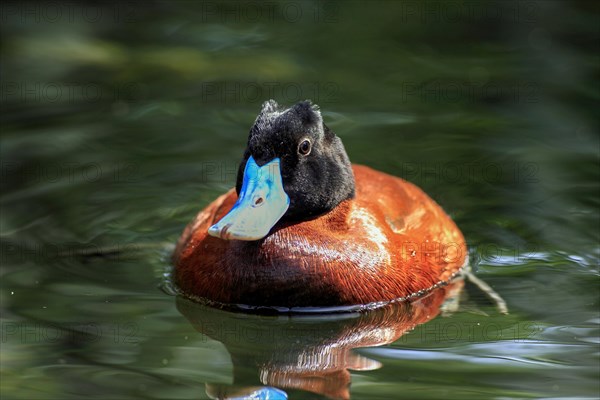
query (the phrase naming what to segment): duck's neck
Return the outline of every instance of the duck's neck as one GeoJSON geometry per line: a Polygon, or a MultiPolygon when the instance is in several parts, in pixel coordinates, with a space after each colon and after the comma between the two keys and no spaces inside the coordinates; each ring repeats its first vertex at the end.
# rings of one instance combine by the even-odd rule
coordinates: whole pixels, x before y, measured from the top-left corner
{"type": "Polygon", "coordinates": [[[322,188],[318,195],[310,194],[310,188],[300,196],[294,194],[290,195],[290,205],[288,210],[281,220],[284,221],[297,222],[305,220],[311,220],[318,217],[329,214],[341,206],[345,201],[353,199],[355,196],[354,178],[352,176],[351,184],[346,184],[346,186],[341,186],[334,189],[330,187],[322,188]]]}

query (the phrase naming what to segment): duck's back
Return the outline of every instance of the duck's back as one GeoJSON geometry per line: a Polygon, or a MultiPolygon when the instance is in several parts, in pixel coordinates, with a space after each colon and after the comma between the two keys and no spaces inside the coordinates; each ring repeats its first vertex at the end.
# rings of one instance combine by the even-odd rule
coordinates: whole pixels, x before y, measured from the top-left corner
{"type": "Polygon", "coordinates": [[[270,235],[261,240],[250,242],[218,239],[207,234],[208,228],[228,212],[237,199],[234,189],[220,197],[203,210],[185,230],[177,246],[174,257],[176,282],[184,292],[211,300],[225,303],[288,307],[354,305],[401,298],[425,291],[449,279],[459,271],[467,255],[464,238],[454,223],[437,204],[417,187],[401,179],[355,164],[356,198],[344,202],[327,214],[315,219],[299,223],[277,226],[270,235]]]}

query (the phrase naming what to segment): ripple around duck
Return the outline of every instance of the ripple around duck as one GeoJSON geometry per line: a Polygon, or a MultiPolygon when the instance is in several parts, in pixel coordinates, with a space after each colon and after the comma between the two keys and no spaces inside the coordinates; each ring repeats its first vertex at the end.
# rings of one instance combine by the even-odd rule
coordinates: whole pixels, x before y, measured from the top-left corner
{"type": "Polygon", "coordinates": [[[389,358],[401,360],[421,361],[425,362],[434,360],[442,362],[458,361],[467,365],[486,365],[499,367],[545,369],[587,370],[585,366],[574,366],[570,361],[573,353],[583,354],[589,351],[589,344],[578,344],[536,341],[499,341],[486,343],[474,343],[453,348],[442,348],[434,350],[422,350],[387,348],[374,348],[360,350],[364,354],[378,357],[382,359],[389,358]]]}

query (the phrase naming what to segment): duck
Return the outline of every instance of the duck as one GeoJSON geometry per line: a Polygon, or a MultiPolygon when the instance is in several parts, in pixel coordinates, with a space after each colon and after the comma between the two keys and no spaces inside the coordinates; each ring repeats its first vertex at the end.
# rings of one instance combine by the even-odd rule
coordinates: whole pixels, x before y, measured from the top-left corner
{"type": "Polygon", "coordinates": [[[324,122],[319,106],[306,99],[289,107],[281,106],[274,100],[265,101],[249,132],[247,143],[237,173],[235,186],[208,205],[187,225],[177,243],[173,255],[173,281],[179,292],[190,298],[221,306],[241,307],[247,309],[267,308],[281,311],[338,309],[366,307],[419,298],[459,277],[468,265],[467,246],[463,235],[455,223],[437,203],[415,185],[401,178],[361,165],[352,164],[341,140],[324,122]]]}

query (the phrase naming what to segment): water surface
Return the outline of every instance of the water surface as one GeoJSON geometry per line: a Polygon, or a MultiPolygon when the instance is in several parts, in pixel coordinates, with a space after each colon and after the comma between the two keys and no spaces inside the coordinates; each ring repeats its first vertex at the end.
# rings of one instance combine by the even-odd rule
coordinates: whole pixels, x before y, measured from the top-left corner
{"type": "MultiPolygon", "coordinates": [[[[326,375],[324,389],[349,381],[352,399],[598,398],[599,394],[599,259],[598,3],[582,1],[401,2],[379,1],[254,3],[246,2],[181,2],[131,3],[98,7],[35,3],[2,5],[1,249],[2,253],[2,398],[47,399],[209,398],[220,390],[238,390],[240,385],[261,385],[260,366],[282,343],[321,377],[331,365],[355,367],[326,375]],[[506,299],[511,314],[502,316],[482,293],[467,284],[457,311],[440,313],[436,302],[382,316],[347,315],[325,320],[223,313],[193,305],[164,291],[171,249],[186,223],[210,201],[233,185],[248,131],[262,102],[271,97],[286,105],[309,97],[321,106],[325,121],[343,140],[351,160],[407,179],[421,186],[455,219],[468,241],[474,271],[506,299]],[[327,359],[335,338],[357,351],[327,359]],[[421,310],[429,310],[429,317],[402,326],[421,310]],[[377,337],[364,341],[365,328],[377,337]]],[[[290,398],[318,398],[314,391],[284,388],[290,398]]]]}

